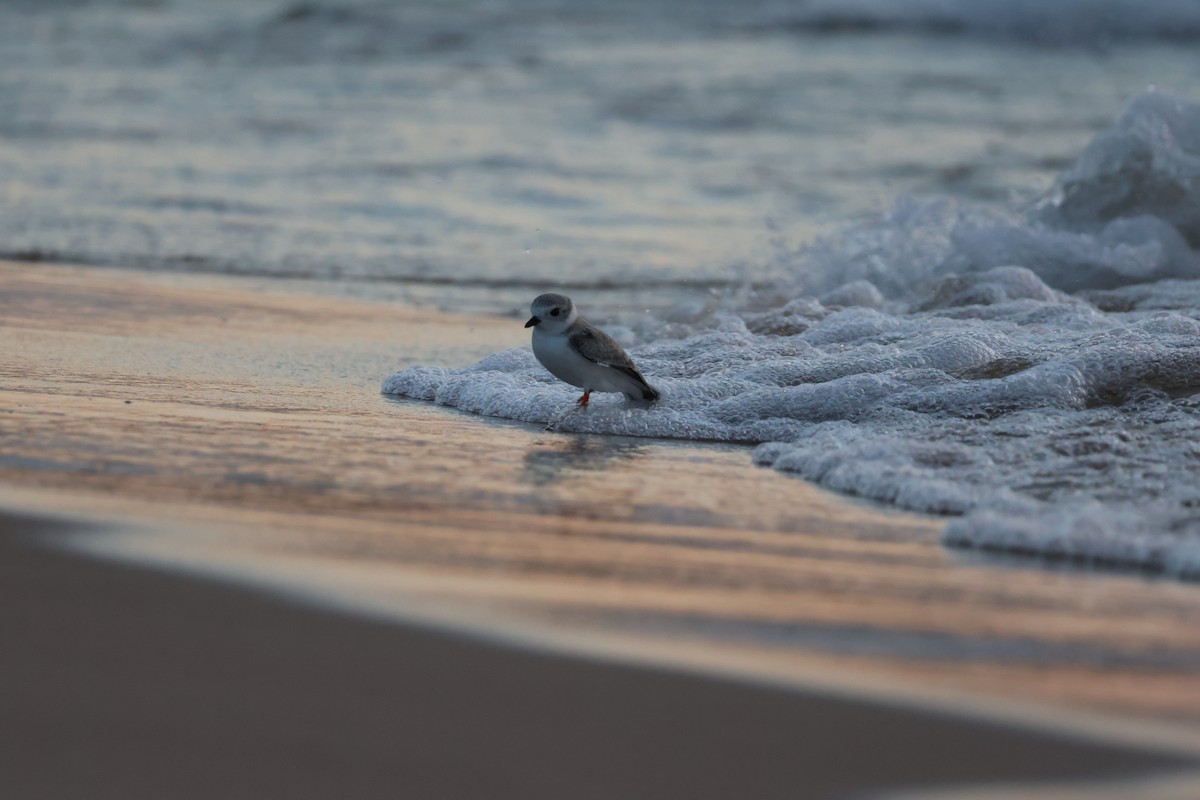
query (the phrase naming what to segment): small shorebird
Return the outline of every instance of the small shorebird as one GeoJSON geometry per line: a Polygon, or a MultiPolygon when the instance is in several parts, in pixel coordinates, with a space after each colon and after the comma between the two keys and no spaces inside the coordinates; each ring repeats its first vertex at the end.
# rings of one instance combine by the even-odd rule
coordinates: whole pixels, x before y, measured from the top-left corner
{"type": "Polygon", "coordinates": [[[553,375],[567,383],[584,389],[584,395],[577,401],[580,406],[587,407],[591,392],[622,392],[631,400],[657,401],[660,393],[649,385],[624,350],[607,334],[592,325],[579,316],[570,298],[559,294],[548,293],[538,296],[531,305],[532,316],[524,327],[533,327],[532,345],[535,356],[553,375]]]}

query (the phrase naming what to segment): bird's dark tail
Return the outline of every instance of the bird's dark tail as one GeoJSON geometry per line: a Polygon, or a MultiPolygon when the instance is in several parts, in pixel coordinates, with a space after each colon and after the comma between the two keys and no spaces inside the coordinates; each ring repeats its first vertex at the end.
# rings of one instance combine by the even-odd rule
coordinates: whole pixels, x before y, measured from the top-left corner
{"type": "Polygon", "coordinates": [[[637,401],[638,400],[652,402],[659,400],[661,396],[660,392],[652,387],[647,383],[643,381],[640,390],[640,397],[635,392],[626,392],[626,396],[631,400],[637,401]]]}
{"type": "Polygon", "coordinates": [[[625,394],[632,401],[640,401],[654,402],[660,399],[660,393],[649,384],[638,370],[631,365],[621,371],[634,380],[637,386],[631,391],[626,389],[625,394]]]}

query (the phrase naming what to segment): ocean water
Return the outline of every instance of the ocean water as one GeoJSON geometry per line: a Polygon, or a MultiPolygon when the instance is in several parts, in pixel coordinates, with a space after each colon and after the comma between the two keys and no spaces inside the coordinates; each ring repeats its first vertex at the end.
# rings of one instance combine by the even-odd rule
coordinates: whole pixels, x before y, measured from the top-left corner
{"type": "Polygon", "coordinates": [[[0,255],[10,258],[308,279],[339,290],[455,310],[521,316],[536,293],[562,290],[627,345],[665,400],[650,410],[598,399],[587,413],[570,413],[573,390],[551,380],[524,349],[499,353],[469,368],[418,365],[385,380],[384,390],[481,413],[584,431],[755,443],[755,460],[847,493],[947,516],[946,544],[1139,567],[1186,577],[1200,570],[1200,108],[1196,107],[1200,6],[1167,0],[889,2],[462,0],[395,2],[144,1],[13,2],[0,5],[0,255]]]}
{"type": "Polygon", "coordinates": [[[1198,12],[1187,2],[1024,2],[850,3],[701,0],[405,0],[211,0],[200,4],[178,0],[10,1],[0,7],[0,192],[0,254],[17,258],[324,279],[444,307],[519,308],[546,285],[587,293],[610,314],[639,304],[658,307],[747,284],[769,285],[791,269],[790,251],[862,214],[887,210],[901,196],[946,197],[1010,209],[1039,196],[1136,94],[1152,84],[1186,89],[1197,77],[1198,12]]]}

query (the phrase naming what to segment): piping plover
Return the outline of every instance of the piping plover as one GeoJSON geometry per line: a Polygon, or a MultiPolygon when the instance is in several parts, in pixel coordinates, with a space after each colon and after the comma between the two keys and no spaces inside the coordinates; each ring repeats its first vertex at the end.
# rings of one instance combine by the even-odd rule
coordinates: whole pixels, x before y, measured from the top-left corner
{"type": "Polygon", "coordinates": [[[532,344],[534,355],[553,375],[567,383],[585,389],[577,404],[587,407],[591,392],[622,392],[631,400],[657,401],[660,393],[649,385],[620,345],[609,336],[580,317],[570,299],[564,295],[549,293],[538,296],[531,305],[532,316],[524,327],[533,327],[532,344]]]}

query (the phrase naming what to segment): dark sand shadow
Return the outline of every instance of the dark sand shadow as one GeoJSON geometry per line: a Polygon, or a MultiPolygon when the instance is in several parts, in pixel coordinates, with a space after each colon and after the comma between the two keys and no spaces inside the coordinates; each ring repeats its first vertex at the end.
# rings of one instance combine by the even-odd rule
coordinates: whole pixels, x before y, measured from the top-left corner
{"type": "Polygon", "coordinates": [[[905,787],[1138,775],[1195,764],[1185,758],[926,710],[522,649],[415,625],[382,622],[286,601],[259,590],[74,555],[30,542],[54,541],[55,523],[0,515],[0,642],[0,673],[6,678],[0,704],[0,797],[176,798],[246,797],[475,798],[526,800],[573,798],[653,798],[660,800],[840,798],[905,787]]]}

